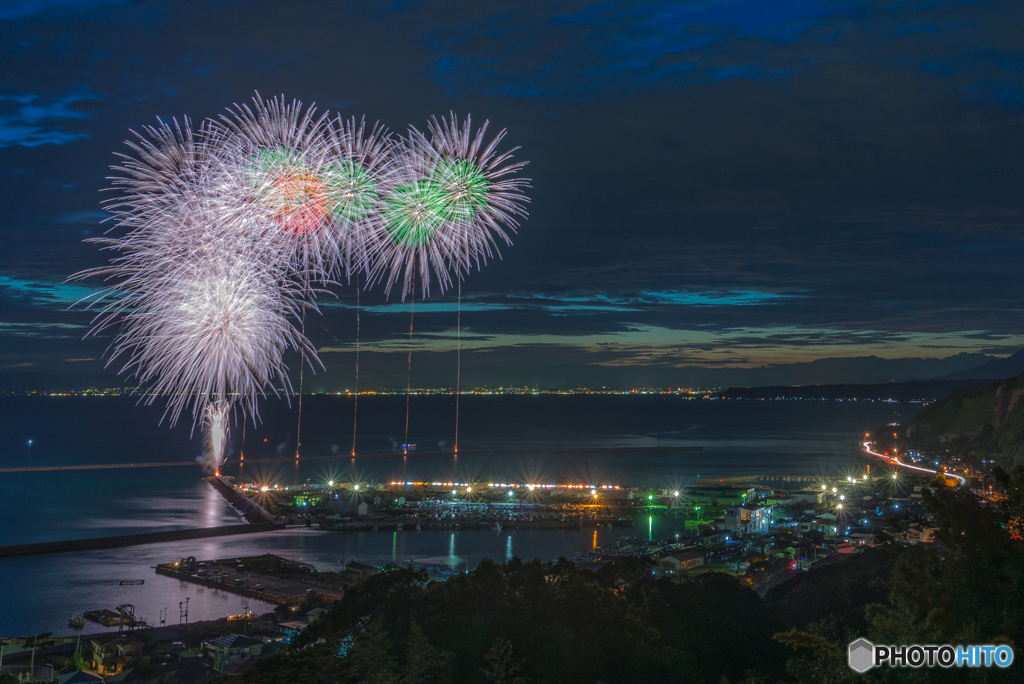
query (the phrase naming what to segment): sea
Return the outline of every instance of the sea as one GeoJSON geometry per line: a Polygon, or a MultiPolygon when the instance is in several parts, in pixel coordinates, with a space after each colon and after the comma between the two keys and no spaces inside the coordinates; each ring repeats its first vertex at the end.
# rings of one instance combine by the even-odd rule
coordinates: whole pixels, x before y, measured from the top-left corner
{"type": "MultiPolygon", "coordinates": [[[[678,395],[463,395],[458,402],[458,457],[451,455],[456,439],[456,398],[450,395],[360,396],[307,395],[302,398],[301,419],[297,399],[262,401],[258,423],[239,415],[231,433],[224,474],[270,486],[300,483],[422,481],[552,483],[678,488],[736,475],[804,475],[832,477],[864,468],[855,446],[864,433],[885,423],[910,421],[921,405],[881,402],[708,400],[678,395]],[[699,451],[672,451],[653,447],[700,447],[699,451]],[[402,444],[417,445],[403,457],[402,444]]],[[[445,564],[469,570],[485,557],[501,562],[510,558],[551,560],[611,543],[623,535],[662,540],[681,533],[682,522],[656,517],[638,520],[634,529],[421,531],[336,533],[305,529],[145,545],[117,549],[0,559],[0,637],[77,633],[67,626],[69,615],[129,603],[149,624],[179,625],[187,604],[189,622],[272,608],[269,604],[155,575],[154,566],[188,556],[213,560],[273,553],[329,571],[352,559],[379,566],[389,562],[445,564]]],[[[0,473],[0,545],[236,524],[243,521],[202,478],[203,440],[188,416],[169,428],[162,405],[126,396],[0,397],[0,467],[191,462],[169,467],[0,473]]],[[[84,634],[108,630],[88,622],[84,634]]]]}

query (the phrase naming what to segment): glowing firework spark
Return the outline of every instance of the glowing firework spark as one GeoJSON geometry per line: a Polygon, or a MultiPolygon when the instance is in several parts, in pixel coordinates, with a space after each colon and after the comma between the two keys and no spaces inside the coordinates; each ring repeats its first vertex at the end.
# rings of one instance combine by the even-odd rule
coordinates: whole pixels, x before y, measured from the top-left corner
{"type": "Polygon", "coordinates": [[[122,156],[111,185],[122,195],[104,204],[121,236],[92,240],[117,253],[108,266],[75,274],[74,280],[96,275],[114,282],[89,304],[98,309],[91,335],[119,324],[109,360],[124,359],[122,369],[151,387],[146,402],[168,395],[166,415],[173,425],[185,410],[204,423],[210,464],[216,468],[224,457],[230,417],[236,406],[257,418],[257,399],[279,385],[291,394],[284,354],[294,349],[318,363],[314,348],[292,325],[314,298],[313,282],[326,284],[359,268],[390,287],[402,278],[404,299],[418,270],[426,297],[432,272],[445,290],[454,271],[458,277],[497,254],[497,240],[508,243],[525,211],[527,179],[516,176],[526,164],[496,150],[506,132],[502,131],[485,145],[487,123],[473,134],[470,119],[431,119],[427,136],[413,128],[397,142],[383,129],[352,118],[332,120],[297,102],[257,97],[251,107],[242,104],[196,131],[187,119],[145,128],[128,144],[134,154],[122,156]]]}
{"type": "Polygon", "coordinates": [[[301,350],[316,360],[315,350],[295,329],[290,320],[298,316],[305,290],[278,243],[263,234],[260,214],[209,182],[221,176],[216,158],[209,154],[207,142],[186,123],[149,128],[132,144],[137,156],[124,159],[113,185],[125,193],[108,204],[117,227],[126,229],[124,236],[95,240],[118,253],[109,266],[77,274],[74,278],[98,275],[116,282],[97,296],[100,308],[92,334],[121,323],[113,344],[110,362],[126,356],[121,372],[130,372],[153,391],[143,400],[150,404],[159,395],[168,395],[167,415],[173,425],[187,407],[196,421],[203,416],[213,464],[222,458],[231,408],[237,404],[256,417],[258,397],[274,389],[275,381],[291,392],[283,356],[290,349],[301,350]]]}
{"type": "Polygon", "coordinates": [[[529,200],[522,190],[529,187],[529,179],[516,176],[529,162],[511,162],[517,147],[503,153],[496,152],[507,131],[502,129],[489,143],[484,145],[488,121],[473,134],[470,116],[460,125],[453,112],[449,118],[431,119],[429,127],[431,134],[430,142],[436,161],[433,177],[444,193],[446,204],[446,220],[456,226],[454,240],[457,252],[457,268],[468,271],[472,261],[478,268],[493,256],[492,247],[497,251],[495,236],[511,246],[511,240],[505,229],[515,232],[519,225],[517,217],[526,218],[525,205],[529,200]]]}
{"type": "Polygon", "coordinates": [[[257,96],[252,107],[239,106],[210,126],[211,148],[218,161],[214,185],[224,194],[236,197],[241,204],[252,208],[262,227],[257,229],[269,239],[277,241],[289,255],[293,269],[325,284],[340,272],[348,276],[353,268],[364,267],[366,257],[364,233],[367,219],[376,211],[378,170],[389,166],[386,152],[390,149],[382,130],[375,128],[367,136],[362,125],[358,128],[341,124],[337,127],[324,115],[317,117],[313,106],[304,110],[300,102],[285,103],[282,97],[264,101],[257,96]]]}
{"type": "Polygon", "coordinates": [[[389,187],[384,197],[381,219],[389,240],[382,248],[378,272],[387,271],[387,291],[399,279],[403,280],[403,300],[418,269],[425,296],[429,293],[431,270],[437,276],[442,291],[450,285],[449,270],[468,271],[472,263],[478,268],[497,252],[495,236],[511,245],[508,230],[514,232],[518,226],[517,217],[527,216],[524,206],[528,199],[522,191],[529,186],[529,179],[516,177],[527,162],[511,162],[513,151],[498,153],[497,148],[505,135],[504,129],[485,145],[487,122],[473,134],[469,116],[461,126],[453,113],[449,119],[430,119],[430,139],[413,127],[402,142],[397,169],[398,180],[389,187]]]}

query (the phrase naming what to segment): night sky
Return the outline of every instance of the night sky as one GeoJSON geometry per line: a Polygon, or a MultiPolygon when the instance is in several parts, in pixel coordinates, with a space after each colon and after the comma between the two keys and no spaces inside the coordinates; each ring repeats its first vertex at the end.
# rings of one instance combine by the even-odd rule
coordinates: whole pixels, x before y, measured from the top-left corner
{"type": "MultiPolygon", "coordinates": [[[[8,0],[0,2],[0,184],[3,204],[0,261],[0,379],[58,376],[66,383],[124,384],[101,360],[109,338],[82,341],[90,316],[65,310],[88,289],[61,284],[68,275],[106,259],[86,238],[102,234],[101,189],[130,129],[168,117],[214,118],[233,102],[279,94],[347,115],[364,115],[398,131],[453,110],[507,130],[532,180],[530,215],[510,248],[463,284],[463,384],[656,386],[883,381],[930,377],[965,369],[1024,347],[1024,4],[1019,0],[968,1],[834,0],[607,2],[121,2],[94,0],[8,0]]],[[[362,387],[405,386],[409,308],[377,287],[362,296],[362,387]]],[[[455,384],[455,296],[436,292],[416,306],[412,385],[455,384]]],[[[355,294],[348,286],[321,300],[323,313],[306,324],[328,370],[306,380],[306,390],[340,390],[352,386],[355,294]]]]}

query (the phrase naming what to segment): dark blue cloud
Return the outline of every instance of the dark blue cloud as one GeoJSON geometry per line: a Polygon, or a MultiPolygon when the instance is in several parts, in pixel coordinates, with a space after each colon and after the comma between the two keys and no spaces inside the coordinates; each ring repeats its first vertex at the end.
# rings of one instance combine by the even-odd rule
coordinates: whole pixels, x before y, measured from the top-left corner
{"type": "Polygon", "coordinates": [[[79,132],[68,132],[54,128],[56,121],[86,118],[88,114],[72,109],[68,106],[85,100],[97,99],[95,95],[77,93],[54,98],[46,98],[36,94],[16,95],[0,95],[0,147],[15,145],[30,147],[49,144],[64,144],[89,135],[79,132]]]}
{"type": "MultiPolygon", "coordinates": [[[[800,0],[775,4],[745,0],[398,3],[314,2],[253,6],[236,0],[195,7],[160,0],[153,2],[16,2],[0,7],[0,37],[6,68],[0,111],[0,182],[6,194],[0,227],[0,315],[15,327],[0,333],[0,365],[100,356],[108,339],[69,344],[62,321],[85,327],[90,315],[62,313],[79,292],[55,283],[107,257],[80,240],[103,230],[98,193],[129,129],[171,116],[209,117],[258,90],[311,100],[347,115],[365,114],[398,130],[452,109],[507,129],[533,179],[531,214],[510,249],[464,284],[462,314],[471,373],[494,380],[503,372],[538,383],[548,376],[635,382],[674,372],[672,384],[703,376],[693,369],[736,367],[784,366],[830,356],[927,357],[1007,353],[1024,342],[1024,232],[1022,90],[1024,86],[1024,5],[1017,0],[963,3],[946,0],[800,0]],[[51,346],[25,342],[34,325],[51,346]]],[[[408,308],[373,290],[361,296],[363,342],[385,358],[408,336],[408,308]]],[[[421,363],[446,378],[458,306],[452,294],[416,306],[416,332],[433,346],[421,363]]],[[[347,348],[353,343],[355,296],[345,287],[308,323],[314,342],[347,348]]],[[[341,351],[329,363],[350,363],[341,351]]]]}
{"type": "Polygon", "coordinates": [[[15,20],[33,15],[50,13],[54,10],[63,10],[82,11],[106,4],[120,4],[127,0],[6,0],[0,4],[0,20],[15,20]]]}

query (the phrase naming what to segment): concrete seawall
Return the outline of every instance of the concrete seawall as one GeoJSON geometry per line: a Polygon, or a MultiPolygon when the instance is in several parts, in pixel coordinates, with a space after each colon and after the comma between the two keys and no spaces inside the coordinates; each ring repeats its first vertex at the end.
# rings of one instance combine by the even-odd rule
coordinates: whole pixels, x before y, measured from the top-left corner
{"type": "Polygon", "coordinates": [[[224,499],[250,523],[273,523],[275,518],[257,504],[238,493],[233,487],[218,476],[212,476],[204,479],[222,495],[224,499]]]}
{"type": "Polygon", "coordinates": [[[233,525],[205,528],[167,531],[103,537],[4,546],[0,547],[0,558],[45,554],[108,549],[145,544],[264,532],[284,529],[284,525],[265,522],[260,523],[233,525]]]}

